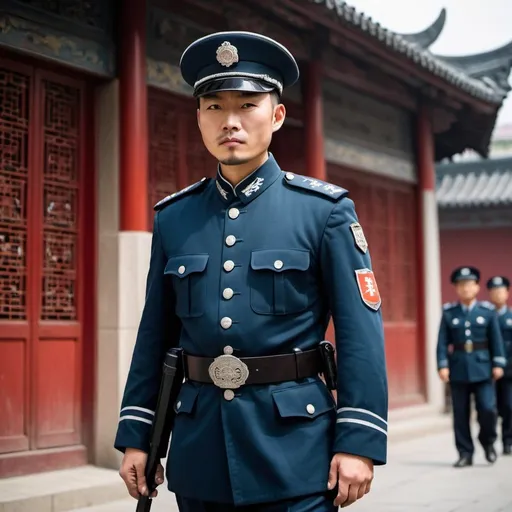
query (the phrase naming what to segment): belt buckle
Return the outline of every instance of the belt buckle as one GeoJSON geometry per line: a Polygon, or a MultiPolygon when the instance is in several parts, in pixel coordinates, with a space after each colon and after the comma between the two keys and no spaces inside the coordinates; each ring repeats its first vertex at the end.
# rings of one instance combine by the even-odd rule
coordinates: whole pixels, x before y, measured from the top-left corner
{"type": "Polygon", "coordinates": [[[464,345],[464,349],[466,353],[472,353],[473,351],[473,342],[471,341],[466,341],[464,345]]]}
{"type": "Polygon", "coordinates": [[[233,349],[228,346],[224,348],[224,354],[215,358],[213,362],[210,365],[208,371],[213,384],[222,389],[236,389],[245,384],[249,375],[249,370],[246,364],[238,358],[232,355],[233,349]]]}

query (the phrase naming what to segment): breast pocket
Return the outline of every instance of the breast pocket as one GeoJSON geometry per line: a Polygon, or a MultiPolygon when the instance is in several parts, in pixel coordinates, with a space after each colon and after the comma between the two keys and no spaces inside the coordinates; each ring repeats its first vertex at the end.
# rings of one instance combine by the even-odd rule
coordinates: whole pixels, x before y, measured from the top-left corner
{"type": "Polygon", "coordinates": [[[206,274],[207,263],[209,258],[209,254],[191,254],[187,255],[175,256],[169,259],[163,273],[172,277],[176,298],[176,313],[179,318],[188,318],[199,317],[204,313],[206,304],[206,293],[207,289],[206,274]]]}
{"type": "Polygon", "coordinates": [[[308,271],[310,266],[310,255],[308,250],[282,250],[263,250],[253,251],[251,255],[250,290],[250,299],[252,311],[264,315],[286,315],[300,312],[306,309],[310,304],[314,288],[308,271]]]}

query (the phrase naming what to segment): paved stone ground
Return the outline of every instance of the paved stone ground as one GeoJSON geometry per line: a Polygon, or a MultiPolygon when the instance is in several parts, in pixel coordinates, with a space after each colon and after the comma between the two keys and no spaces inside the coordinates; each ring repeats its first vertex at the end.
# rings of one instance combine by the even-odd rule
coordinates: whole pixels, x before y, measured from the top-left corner
{"type": "MultiPolygon", "coordinates": [[[[347,510],[355,512],[512,512],[512,457],[500,457],[496,464],[492,466],[485,461],[482,450],[478,447],[473,468],[457,469],[450,467],[456,458],[451,432],[440,434],[414,440],[390,444],[389,465],[376,469],[376,476],[371,493],[347,510]]],[[[102,506],[84,509],[75,512],[127,512],[135,510],[135,501],[131,499],[102,506]]],[[[152,512],[177,512],[174,497],[163,488],[161,494],[153,503],[152,512]]]]}

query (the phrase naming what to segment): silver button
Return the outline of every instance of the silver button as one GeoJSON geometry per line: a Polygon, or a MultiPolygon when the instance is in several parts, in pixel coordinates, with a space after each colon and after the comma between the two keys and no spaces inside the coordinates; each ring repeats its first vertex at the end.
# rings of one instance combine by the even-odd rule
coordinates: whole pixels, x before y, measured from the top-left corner
{"type": "Polygon", "coordinates": [[[232,235],[228,235],[230,236],[227,236],[225,241],[227,246],[233,246],[236,242],[236,237],[232,235]]]}
{"type": "Polygon", "coordinates": [[[228,213],[228,214],[231,219],[235,219],[239,217],[240,211],[236,208],[231,208],[228,213]]]}
{"type": "Polygon", "coordinates": [[[224,262],[223,267],[226,272],[230,272],[234,269],[235,265],[233,261],[232,260],[228,260],[224,262]]]}
{"type": "Polygon", "coordinates": [[[177,410],[180,409],[181,405],[181,401],[178,401],[176,404],[176,408],[177,410]]]}
{"type": "Polygon", "coordinates": [[[276,260],[274,263],[274,267],[279,270],[280,269],[282,269],[284,264],[283,263],[281,260],[276,260]]]}
{"type": "Polygon", "coordinates": [[[286,175],[285,174],[287,180],[293,180],[295,176],[294,175],[293,173],[289,172],[287,172],[286,175]]]}
{"type": "Polygon", "coordinates": [[[308,404],[306,407],[307,412],[310,414],[314,414],[315,410],[315,408],[312,404],[308,404]]]}
{"type": "Polygon", "coordinates": [[[180,274],[184,274],[185,273],[186,267],[182,265],[182,267],[181,265],[178,269],[178,273],[180,274]]]}
{"type": "Polygon", "coordinates": [[[471,331],[470,329],[466,329],[465,334],[467,335],[465,336],[469,336],[471,335],[471,331]]]}
{"type": "Polygon", "coordinates": [[[224,347],[223,352],[226,355],[232,355],[233,353],[233,349],[230,345],[224,347]]]}
{"type": "Polygon", "coordinates": [[[234,293],[234,292],[231,288],[227,288],[223,290],[223,298],[227,300],[229,300],[233,297],[234,293]]]}
{"type": "Polygon", "coordinates": [[[234,400],[233,399],[235,395],[233,390],[229,389],[228,389],[224,391],[224,399],[228,401],[234,400]]]}
{"type": "Polygon", "coordinates": [[[223,317],[225,318],[222,318],[220,323],[221,327],[225,329],[229,329],[232,325],[232,319],[228,317],[223,317]]]}
{"type": "Polygon", "coordinates": [[[465,323],[465,327],[470,327],[471,324],[470,321],[466,321],[465,323]]]}

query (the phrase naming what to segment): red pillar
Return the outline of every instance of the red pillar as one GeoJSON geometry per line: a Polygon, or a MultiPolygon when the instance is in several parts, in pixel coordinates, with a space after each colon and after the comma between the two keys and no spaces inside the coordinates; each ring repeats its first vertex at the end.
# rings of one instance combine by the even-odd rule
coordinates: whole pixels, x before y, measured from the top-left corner
{"type": "Polygon", "coordinates": [[[146,58],[146,0],[124,0],[121,7],[120,24],[120,50],[119,55],[120,75],[120,231],[147,231],[148,201],[148,138],[147,115],[146,58]]]}
{"type": "Polygon", "coordinates": [[[304,125],[306,164],[306,175],[325,181],[327,176],[324,152],[323,100],[322,93],[322,66],[320,60],[306,62],[301,72],[302,78],[302,89],[304,113],[304,125]]]}
{"type": "Polygon", "coordinates": [[[430,203],[435,200],[435,167],[434,140],[429,107],[422,102],[417,115],[416,135],[417,141],[417,174],[418,178],[417,191],[417,235],[416,239],[417,249],[417,281],[418,305],[417,318],[420,354],[423,356],[420,366],[422,373],[421,377],[428,399],[427,370],[428,363],[427,358],[432,358],[427,346],[427,310],[431,292],[427,290],[426,276],[429,275],[432,280],[437,278],[431,270],[432,263],[428,248],[429,240],[429,226],[432,221],[430,209],[430,203]]]}

